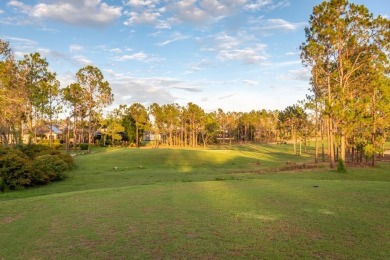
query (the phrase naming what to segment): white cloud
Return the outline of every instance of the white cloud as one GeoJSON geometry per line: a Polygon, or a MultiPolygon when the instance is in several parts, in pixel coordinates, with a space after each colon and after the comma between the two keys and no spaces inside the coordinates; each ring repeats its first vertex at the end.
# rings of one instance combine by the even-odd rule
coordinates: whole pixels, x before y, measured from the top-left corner
{"type": "Polygon", "coordinates": [[[138,102],[147,105],[151,104],[155,102],[161,104],[170,104],[176,102],[183,97],[183,92],[198,93],[202,91],[202,82],[189,82],[178,79],[166,77],[162,77],[138,78],[116,73],[111,70],[103,70],[111,76],[110,82],[113,87],[113,91],[116,102],[123,103],[124,100],[129,103],[134,102],[138,102]]]}
{"type": "Polygon", "coordinates": [[[275,2],[272,0],[256,0],[254,1],[247,1],[249,2],[245,5],[244,9],[248,10],[255,11],[262,9],[273,10],[273,9],[282,8],[290,5],[288,0],[283,0],[275,2]]]}
{"type": "Polygon", "coordinates": [[[78,63],[83,66],[85,66],[93,64],[93,62],[87,58],[81,55],[75,55],[77,56],[73,56],[72,59],[76,61],[78,63]]]}
{"type": "Polygon", "coordinates": [[[159,0],[129,0],[127,3],[128,6],[131,6],[137,8],[141,7],[145,7],[154,8],[159,2],[159,0]]]}
{"type": "Polygon", "coordinates": [[[259,44],[259,45],[252,48],[237,49],[225,50],[220,51],[218,55],[218,58],[223,61],[242,61],[243,63],[250,64],[257,64],[267,60],[267,57],[264,52],[265,46],[266,45],[259,44]]]}
{"type": "Polygon", "coordinates": [[[15,51],[14,54],[16,58],[21,59],[25,56],[23,55],[29,54],[26,52],[15,51]]]}
{"type": "Polygon", "coordinates": [[[38,19],[48,19],[55,20],[69,24],[75,25],[94,26],[101,26],[108,25],[121,16],[122,11],[122,7],[110,6],[100,0],[55,0],[50,4],[41,3],[34,5],[28,5],[18,1],[13,0],[13,1],[8,2],[8,5],[14,7],[24,13],[28,14],[30,17],[38,19]]]}
{"type": "Polygon", "coordinates": [[[270,0],[179,0],[175,1],[161,0],[128,0],[125,4],[129,8],[123,13],[129,17],[124,23],[125,25],[144,24],[150,24],[155,26],[159,29],[170,29],[174,24],[178,24],[185,22],[201,25],[209,23],[214,23],[226,17],[238,14],[244,11],[251,11],[264,8],[271,9],[278,8],[289,5],[287,0],[276,1],[270,0]]]}
{"type": "Polygon", "coordinates": [[[210,17],[208,13],[200,8],[195,4],[197,0],[183,0],[176,2],[176,5],[174,6],[174,10],[177,18],[180,20],[187,22],[195,23],[199,24],[209,20],[210,17]]]}
{"type": "Polygon", "coordinates": [[[258,85],[258,82],[253,80],[243,80],[243,84],[244,83],[248,85],[254,86],[258,85]]]}
{"type": "Polygon", "coordinates": [[[162,46],[168,45],[174,42],[179,41],[185,40],[189,38],[190,36],[179,34],[181,33],[175,33],[172,38],[172,39],[167,40],[162,42],[157,43],[156,45],[161,47],[162,46]]]}
{"type": "Polygon", "coordinates": [[[308,82],[310,80],[311,74],[309,70],[307,69],[299,69],[295,70],[289,70],[287,74],[288,75],[282,75],[281,77],[282,79],[291,80],[295,80],[308,82]]]}
{"type": "Polygon", "coordinates": [[[294,31],[305,26],[306,24],[305,22],[301,22],[295,23],[289,22],[283,19],[270,19],[264,20],[262,16],[260,18],[251,21],[251,23],[256,25],[251,29],[257,30],[270,31],[277,30],[290,31],[294,31]]]}
{"type": "Polygon", "coordinates": [[[84,47],[80,45],[76,44],[72,44],[74,45],[70,45],[69,48],[69,52],[78,52],[84,50],[84,47]]]}
{"type": "Polygon", "coordinates": [[[220,100],[228,99],[235,96],[237,94],[235,93],[229,93],[229,94],[222,96],[219,97],[219,101],[220,100]]]}
{"type": "Polygon", "coordinates": [[[148,55],[142,52],[138,52],[130,55],[125,55],[118,57],[115,58],[116,61],[123,61],[132,60],[143,61],[147,61],[148,59],[148,55]]]}
{"type": "Polygon", "coordinates": [[[38,42],[34,41],[30,39],[17,37],[5,36],[0,36],[0,37],[9,42],[13,49],[17,58],[23,58],[23,55],[37,51],[38,42]]]}
{"type": "Polygon", "coordinates": [[[296,56],[300,54],[296,52],[295,52],[288,52],[284,54],[287,56],[296,56]]]}
{"type": "Polygon", "coordinates": [[[201,48],[204,51],[211,51],[217,53],[217,58],[221,61],[240,61],[247,64],[258,64],[263,63],[267,60],[268,56],[266,52],[267,45],[260,43],[252,36],[242,32],[234,36],[227,35],[224,33],[211,37],[211,43],[209,39],[200,39],[199,42],[205,42],[206,47],[201,48]]]}
{"type": "Polygon", "coordinates": [[[113,53],[122,53],[122,50],[119,48],[115,48],[108,50],[113,53]]]}
{"type": "Polygon", "coordinates": [[[265,27],[262,28],[271,30],[275,29],[292,30],[296,30],[298,27],[304,25],[301,23],[291,23],[285,20],[281,19],[268,19],[268,21],[265,27]]]}
{"type": "Polygon", "coordinates": [[[148,11],[150,10],[143,12],[133,12],[135,11],[128,13],[125,14],[131,17],[123,23],[126,25],[141,24],[154,24],[158,22],[158,17],[160,17],[160,15],[158,12],[148,11]]]}
{"type": "Polygon", "coordinates": [[[4,12],[4,11],[0,9],[0,14],[3,14],[4,12]]]}
{"type": "Polygon", "coordinates": [[[3,38],[9,41],[12,41],[20,44],[32,46],[39,44],[37,42],[29,39],[23,38],[14,37],[8,36],[4,36],[3,38]]]}
{"type": "Polygon", "coordinates": [[[281,1],[280,1],[271,5],[270,5],[268,9],[272,10],[274,9],[286,7],[290,5],[290,4],[289,0],[283,0],[281,1]]]}
{"type": "Polygon", "coordinates": [[[27,8],[27,6],[21,2],[14,0],[12,0],[8,2],[7,5],[13,7],[23,8],[27,8]]]}
{"type": "Polygon", "coordinates": [[[246,0],[201,0],[200,5],[210,16],[215,17],[222,16],[234,13],[238,11],[246,2],[246,0]]]}
{"type": "Polygon", "coordinates": [[[225,34],[220,34],[215,37],[215,42],[216,40],[217,44],[216,48],[222,50],[226,49],[230,49],[237,48],[241,43],[242,39],[240,39],[236,37],[229,36],[225,34]]]}
{"type": "Polygon", "coordinates": [[[182,21],[200,24],[209,22],[211,20],[220,18],[228,15],[232,15],[240,12],[247,2],[247,0],[198,0],[200,1],[192,0],[182,0],[177,2],[172,8],[174,11],[176,17],[182,21]]]}
{"type": "Polygon", "coordinates": [[[192,63],[188,65],[188,70],[183,73],[184,74],[190,74],[199,71],[203,70],[211,65],[211,61],[207,59],[203,59],[197,62],[192,63]]]}
{"type": "Polygon", "coordinates": [[[122,73],[118,73],[111,69],[104,69],[102,70],[113,78],[120,78],[124,76],[122,73]]]}
{"type": "Polygon", "coordinates": [[[250,1],[245,5],[245,9],[250,10],[258,10],[272,3],[272,0],[258,0],[254,1],[250,1]]]}

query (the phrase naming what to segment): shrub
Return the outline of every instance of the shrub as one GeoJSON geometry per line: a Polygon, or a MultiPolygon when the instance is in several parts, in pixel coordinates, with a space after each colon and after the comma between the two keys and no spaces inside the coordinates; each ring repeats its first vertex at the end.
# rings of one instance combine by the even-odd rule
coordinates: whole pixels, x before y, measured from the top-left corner
{"type": "Polygon", "coordinates": [[[344,173],[348,172],[347,171],[344,163],[342,159],[339,159],[338,162],[337,168],[337,172],[344,173]]]}
{"type": "Polygon", "coordinates": [[[37,157],[38,156],[49,153],[52,151],[54,151],[53,149],[47,146],[36,144],[32,144],[30,145],[20,146],[16,147],[25,154],[31,159],[33,159],[37,157]]]}
{"type": "MultiPolygon", "coordinates": [[[[58,149],[61,145],[61,143],[59,139],[55,139],[51,141],[51,148],[58,149]]],[[[39,143],[44,146],[49,146],[50,148],[50,140],[48,139],[44,139],[39,142],[39,143]]]]}
{"type": "Polygon", "coordinates": [[[88,150],[88,143],[82,143],[78,146],[80,146],[80,150],[88,150]]]}
{"type": "Polygon", "coordinates": [[[364,148],[364,153],[366,160],[372,159],[375,155],[375,149],[373,145],[371,144],[367,144],[364,148]]]}
{"type": "Polygon", "coordinates": [[[64,154],[59,151],[52,148],[40,145],[29,145],[27,146],[20,146],[16,149],[4,148],[0,148],[0,191],[19,189],[26,187],[40,185],[55,181],[61,180],[65,178],[64,171],[71,169],[74,165],[74,159],[68,154],[64,154]]]}
{"type": "Polygon", "coordinates": [[[60,154],[60,156],[59,156],[67,165],[67,170],[69,170],[73,169],[75,165],[74,160],[72,156],[68,154],[60,154]]]}
{"type": "Polygon", "coordinates": [[[72,169],[74,166],[74,161],[72,157],[70,155],[54,149],[44,145],[40,145],[32,144],[33,145],[22,146],[18,146],[17,148],[24,153],[31,159],[34,159],[40,156],[47,155],[55,155],[59,157],[68,165],[68,169],[72,169]]]}
{"type": "Polygon", "coordinates": [[[3,149],[0,153],[0,190],[3,191],[8,189],[12,190],[16,189],[20,189],[31,185],[31,164],[29,158],[25,154],[18,150],[12,149],[3,149]]]}
{"type": "Polygon", "coordinates": [[[35,185],[39,185],[46,184],[53,181],[58,181],[64,179],[64,175],[63,172],[67,170],[69,166],[57,155],[53,155],[48,154],[36,157],[32,164],[33,169],[32,174],[32,180],[35,185]]]}

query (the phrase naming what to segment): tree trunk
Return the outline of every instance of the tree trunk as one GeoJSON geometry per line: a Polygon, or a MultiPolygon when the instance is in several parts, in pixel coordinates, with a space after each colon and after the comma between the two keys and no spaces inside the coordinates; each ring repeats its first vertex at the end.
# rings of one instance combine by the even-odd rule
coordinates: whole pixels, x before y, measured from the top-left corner
{"type": "Polygon", "coordinates": [[[78,116],[74,115],[74,119],[73,134],[73,147],[75,151],[77,148],[77,117],[78,116]]]}
{"type": "Polygon", "coordinates": [[[136,124],[136,147],[139,148],[139,141],[138,126],[136,122],[136,124]]]}
{"type": "Polygon", "coordinates": [[[70,123],[68,117],[66,123],[66,152],[69,153],[69,139],[70,127],[70,123]]]}
{"type": "Polygon", "coordinates": [[[346,139],[345,132],[344,134],[342,130],[340,138],[341,146],[340,156],[342,161],[345,162],[346,162],[346,139]]]}
{"type": "Polygon", "coordinates": [[[88,152],[86,153],[90,154],[91,153],[92,141],[92,124],[89,120],[88,133],[88,152]]]}
{"type": "Polygon", "coordinates": [[[300,137],[299,142],[299,154],[301,157],[302,153],[302,140],[300,137]]]}
{"type": "Polygon", "coordinates": [[[335,153],[333,144],[334,142],[334,136],[332,126],[332,121],[330,115],[328,118],[328,145],[330,160],[330,168],[334,168],[335,166],[335,153]]]}
{"type": "Polygon", "coordinates": [[[292,129],[291,131],[291,135],[293,143],[294,155],[298,154],[297,153],[296,144],[296,138],[295,134],[296,135],[294,130],[294,126],[292,124],[291,129],[292,129]]]}

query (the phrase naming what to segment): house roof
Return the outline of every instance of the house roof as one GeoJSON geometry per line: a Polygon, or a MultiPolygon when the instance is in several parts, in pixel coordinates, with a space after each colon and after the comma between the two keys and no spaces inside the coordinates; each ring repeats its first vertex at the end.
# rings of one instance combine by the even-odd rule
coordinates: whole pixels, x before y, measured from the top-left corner
{"type": "MultiPolygon", "coordinates": [[[[39,126],[37,129],[37,134],[49,134],[50,132],[50,126],[48,125],[42,125],[44,126],[39,126]]],[[[57,128],[59,127],[53,126],[51,128],[53,134],[62,134],[62,131],[57,128]]]]}
{"type": "MultiPolygon", "coordinates": [[[[60,128],[57,128],[59,127],[53,126],[51,128],[54,133],[57,134],[62,134],[62,131],[58,129],[60,128]]],[[[50,126],[47,127],[50,129],[50,126]]]]}

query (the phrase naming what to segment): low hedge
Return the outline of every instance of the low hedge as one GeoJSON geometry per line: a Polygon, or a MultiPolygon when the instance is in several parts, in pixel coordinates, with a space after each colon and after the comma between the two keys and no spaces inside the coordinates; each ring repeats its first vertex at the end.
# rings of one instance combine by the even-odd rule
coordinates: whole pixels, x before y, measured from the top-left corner
{"type": "Polygon", "coordinates": [[[49,147],[40,145],[29,145],[27,146],[21,146],[14,148],[0,148],[0,191],[12,190],[47,184],[55,181],[59,181],[65,178],[64,172],[74,167],[74,163],[73,159],[70,155],[61,153],[61,152],[49,147]]]}

